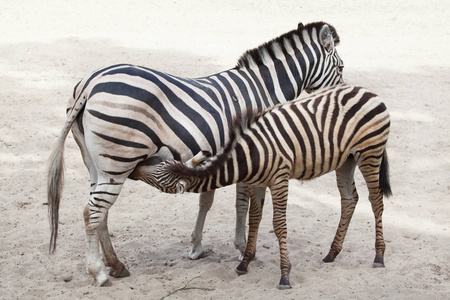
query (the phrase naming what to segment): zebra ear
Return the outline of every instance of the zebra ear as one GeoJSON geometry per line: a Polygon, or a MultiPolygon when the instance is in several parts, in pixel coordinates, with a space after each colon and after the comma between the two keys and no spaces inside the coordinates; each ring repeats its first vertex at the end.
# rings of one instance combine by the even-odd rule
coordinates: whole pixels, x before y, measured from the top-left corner
{"type": "Polygon", "coordinates": [[[303,28],[304,26],[301,21],[300,23],[299,21],[297,30],[299,30],[303,28]]]}
{"type": "Polygon", "coordinates": [[[207,159],[212,156],[211,152],[203,150],[204,151],[200,151],[199,153],[189,160],[185,162],[185,165],[189,167],[195,167],[207,159]]]}
{"type": "Polygon", "coordinates": [[[331,31],[328,25],[324,24],[326,25],[323,25],[321,29],[320,28],[319,37],[320,43],[328,50],[326,51],[331,51],[334,47],[334,42],[333,37],[331,33],[331,31]]]}
{"type": "Polygon", "coordinates": [[[189,180],[184,179],[180,179],[176,185],[178,193],[181,194],[183,194],[188,187],[190,183],[189,180]]]}

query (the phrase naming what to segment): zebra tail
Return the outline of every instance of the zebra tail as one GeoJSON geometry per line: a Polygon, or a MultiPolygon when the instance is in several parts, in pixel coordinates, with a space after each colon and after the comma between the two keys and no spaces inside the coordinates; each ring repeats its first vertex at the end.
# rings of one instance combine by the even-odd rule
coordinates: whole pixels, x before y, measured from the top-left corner
{"type": "Polygon", "coordinates": [[[83,100],[78,99],[79,103],[76,103],[79,108],[71,110],[66,120],[63,128],[59,136],[56,144],[50,155],[48,163],[47,183],[48,213],[51,235],[50,239],[49,252],[52,255],[56,249],[56,242],[58,233],[59,213],[59,206],[64,184],[64,147],[66,138],[77,116],[84,107],[85,101],[84,97],[83,100]]]}
{"type": "Polygon", "coordinates": [[[389,166],[387,152],[388,151],[384,150],[382,159],[379,172],[379,184],[384,196],[388,197],[392,196],[392,192],[390,184],[389,175],[389,166]]]}
{"type": "Polygon", "coordinates": [[[48,199],[48,211],[50,226],[51,233],[49,251],[50,254],[54,253],[56,249],[56,241],[58,232],[59,212],[59,205],[62,191],[64,183],[64,144],[66,135],[60,135],[58,139],[57,144],[50,155],[48,169],[47,193],[48,199]]]}

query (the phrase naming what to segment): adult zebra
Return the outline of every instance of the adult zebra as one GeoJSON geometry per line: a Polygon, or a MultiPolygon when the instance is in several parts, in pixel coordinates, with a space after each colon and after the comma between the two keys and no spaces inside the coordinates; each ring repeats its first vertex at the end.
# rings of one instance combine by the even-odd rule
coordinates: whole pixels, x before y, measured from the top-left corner
{"type": "Polygon", "coordinates": [[[286,214],[289,179],[311,179],[336,170],[337,182],[341,197],[341,217],[337,231],[329,252],[323,261],[332,262],[341,250],[349,224],[358,200],[354,179],[354,170],[358,165],[369,190],[369,197],[375,218],[376,237],[375,242],[376,253],[373,267],[384,267],[384,256],[385,246],[382,227],[383,195],[390,196],[391,190],[389,182],[388,163],[385,147],[389,133],[390,121],[386,106],[376,95],[361,87],[347,86],[338,86],[327,89],[310,98],[281,104],[255,115],[248,116],[242,120],[238,119],[237,124],[230,132],[232,136],[228,144],[221,153],[213,157],[204,165],[196,166],[210,155],[203,151],[185,164],[179,161],[171,160],[160,163],[152,172],[147,173],[145,168],[135,168],[134,175],[167,193],[204,192],[239,182],[248,183],[251,198],[249,235],[244,257],[236,271],[240,274],[245,274],[249,263],[255,254],[258,228],[262,215],[263,195],[256,190],[262,186],[271,189],[273,205],[273,222],[274,230],[279,242],[281,276],[279,289],[290,288],[289,274],[291,266],[288,256],[286,237],[287,233],[286,214]]]}
{"type": "MultiPolygon", "coordinates": [[[[51,229],[50,252],[55,251],[58,225],[58,213],[63,181],[63,154],[65,138],[71,129],[81,150],[84,162],[90,172],[91,190],[89,201],[84,211],[87,241],[87,269],[100,285],[108,285],[109,281],[104,270],[98,246],[100,242],[106,266],[110,267],[110,274],[115,277],[128,276],[129,272],[117,258],[109,237],[107,226],[108,209],[113,205],[126,179],[137,166],[151,169],[153,165],[169,158],[185,160],[204,148],[215,154],[227,141],[229,123],[233,116],[247,109],[260,110],[278,103],[295,99],[304,90],[312,90],[342,82],[343,63],[335,48],[339,38],[334,28],[328,24],[320,22],[306,25],[299,24],[298,28],[243,54],[235,68],[210,76],[196,79],[182,78],[139,66],[125,64],[110,66],[95,72],[78,83],[68,104],[66,121],[53,152],[50,157],[48,179],[48,200],[51,229]]],[[[245,246],[245,222],[248,205],[246,185],[237,185],[237,213],[235,245],[243,253],[245,246]]],[[[213,191],[200,195],[200,210],[192,237],[193,247],[189,257],[196,258],[203,252],[201,241],[204,220],[213,200],[213,191]]]]}

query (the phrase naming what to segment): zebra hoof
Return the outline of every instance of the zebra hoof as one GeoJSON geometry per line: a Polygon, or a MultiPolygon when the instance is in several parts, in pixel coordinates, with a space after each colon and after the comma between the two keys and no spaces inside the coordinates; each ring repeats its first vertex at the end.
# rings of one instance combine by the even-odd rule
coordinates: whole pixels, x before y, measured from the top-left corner
{"type": "Polygon", "coordinates": [[[247,271],[243,271],[241,270],[235,269],[235,271],[239,276],[247,274],[247,271]]]}
{"type": "Polygon", "coordinates": [[[94,276],[94,280],[92,284],[95,286],[102,287],[108,287],[112,285],[112,284],[109,280],[107,274],[101,270],[98,274],[94,276]]]}
{"type": "Polygon", "coordinates": [[[116,267],[110,269],[109,275],[115,278],[121,278],[128,277],[130,276],[130,272],[126,269],[123,263],[119,263],[116,267]]]}
{"type": "Polygon", "coordinates": [[[281,285],[281,283],[278,287],[279,290],[285,290],[293,288],[290,286],[292,285],[281,285]]]}
{"type": "Polygon", "coordinates": [[[278,289],[281,290],[291,289],[290,281],[289,280],[288,276],[284,275],[282,275],[282,276],[279,283],[278,289]]]}
{"type": "Polygon", "coordinates": [[[327,263],[334,262],[335,258],[337,254],[332,253],[328,253],[326,257],[322,259],[322,262],[327,263]]]}
{"type": "Polygon", "coordinates": [[[247,266],[246,268],[242,262],[241,262],[235,270],[235,271],[238,275],[242,275],[247,274],[247,266]]]}
{"type": "Polygon", "coordinates": [[[374,262],[372,266],[374,268],[385,268],[385,267],[384,263],[382,263],[374,262]]]}
{"type": "Polygon", "coordinates": [[[200,258],[201,258],[204,253],[204,248],[201,244],[199,245],[193,246],[193,247],[190,251],[188,255],[188,258],[192,260],[196,260],[200,258]]]}
{"type": "Polygon", "coordinates": [[[384,260],[383,255],[376,255],[376,256],[373,263],[373,268],[382,268],[386,267],[384,265],[384,260]]]}
{"type": "Polygon", "coordinates": [[[108,287],[112,286],[112,284],[110,280],[106,279],[106,280],[102,282],[99,286],[102,287],[108,287]]]}

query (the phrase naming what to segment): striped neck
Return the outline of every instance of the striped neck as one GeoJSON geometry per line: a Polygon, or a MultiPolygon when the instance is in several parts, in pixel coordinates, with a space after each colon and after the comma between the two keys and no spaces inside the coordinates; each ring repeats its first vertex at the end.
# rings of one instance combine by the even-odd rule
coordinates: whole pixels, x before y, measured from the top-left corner
{"type": "MultiPolygon", "coordinates": [[[[188,192],[200,193],[209,191],[234,184],[238,182],[242,182],[246,175],[245,170],[249,169],[244,167],[245,163],[238,160],[239,156],[235,148],[212,158],[205,166],[196,168],[191,168],[189,174],[176,174],[180,177],[186,176],[190,183],[186,190],[188,192]]],[[[236,148],[240,148],[238,144],[236,148]]]]}
{"type": "Polygon", "coordinates": [[[230,70],[230,73],[234,71],[247,74],[252,80],[261,84],[265,91],[265,93],[271,100],[272,104],[293,100],[299,97],[300,93],[307,88],[315,75],[313,75],[319,71],[317,66],[323,63],[323,60],[326,55],[325,50],[320,44],[319,39],[319,26],[321,23],[289,32],[255,49],[248,51],[239,59],[238,64],[235,69],[230,70]]]}

